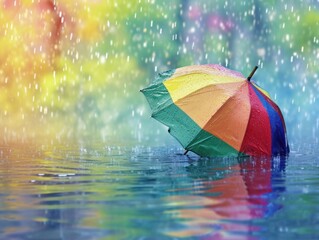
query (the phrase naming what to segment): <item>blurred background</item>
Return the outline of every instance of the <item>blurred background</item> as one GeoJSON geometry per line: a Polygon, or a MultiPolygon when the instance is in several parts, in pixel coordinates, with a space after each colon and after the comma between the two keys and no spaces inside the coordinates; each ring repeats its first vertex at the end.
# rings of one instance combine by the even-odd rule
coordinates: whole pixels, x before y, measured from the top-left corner
{"type": "Polygon", "coordinates": [[[213,63],[217,63],[248,75],[256,64],[260,66],[253,79],[262,87],[266,89],[282,110],[286,121],[290,142],[318,142],[319,106],[316,99],[319,91],[318,66],[319,52],[319,0],[293,0],[289,1],[261,0],[232,1],[222,0],[134,0],[130,1],[118,0],[62,0],[1,0],[0,12],[0,142],[21,141],[36,141],[44,139],[71,139],[105,141],[125,140],[141,144],[154,143],[164,143],[172,139],[161,124],[150,118],[149,106],[139,90],[149,84],[159,72],[187,65],[213,63]]]}

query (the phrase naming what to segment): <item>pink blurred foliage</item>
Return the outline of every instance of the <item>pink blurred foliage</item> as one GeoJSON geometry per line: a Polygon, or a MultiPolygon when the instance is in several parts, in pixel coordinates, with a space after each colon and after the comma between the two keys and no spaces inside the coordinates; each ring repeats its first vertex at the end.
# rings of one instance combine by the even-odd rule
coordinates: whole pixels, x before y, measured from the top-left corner
{"type": "Polygon", "coordinates": [[[232,20],[228,18],[223,17],[216,13],[213,13],[209,15],[208,14],[206,23],[209,30],[221,30],[227,32],[231,31],[234,27],[234,24],[232,20]]]}

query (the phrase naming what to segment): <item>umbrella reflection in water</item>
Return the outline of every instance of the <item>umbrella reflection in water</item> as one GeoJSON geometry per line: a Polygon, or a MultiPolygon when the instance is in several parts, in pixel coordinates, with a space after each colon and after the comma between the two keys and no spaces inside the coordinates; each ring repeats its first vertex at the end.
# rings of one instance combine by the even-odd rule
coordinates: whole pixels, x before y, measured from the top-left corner
{"type": "Polygon", "coordinates": [[[180,237],[188,237],[201,236],[205,239],[247,239],[255,239],[251,232],[259,232],[260,228],[253,220],[269,217],[279,210],[281,206],[273,201],[285,190],[282,183],[285,171],[286,161],[286,157],[276,158],[260,158],[252,157],[238,159],[236,158],[224,160],[216,159],[201,160],[192,164],[187,167],[187,171],[189,175],[194,181],[194,195],[178,195],[167,197],[168,205],[177,206],[173,210],[168,212],[182,224],[182,228],[177,230],[170,230],[166,232],[169,236],[180,237]]]}

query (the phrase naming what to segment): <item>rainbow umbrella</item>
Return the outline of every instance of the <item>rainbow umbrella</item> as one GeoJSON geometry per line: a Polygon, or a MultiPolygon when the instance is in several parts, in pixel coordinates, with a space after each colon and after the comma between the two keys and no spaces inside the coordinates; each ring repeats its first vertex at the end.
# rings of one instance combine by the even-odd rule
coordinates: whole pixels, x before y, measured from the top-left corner
{"type": "Polygon", "coordinates": [[[160,73],[150,86],[142,90],[152,110],[152,117],[169,127],[168,132],[178,140],[187,152],[191,151],[201,156],[236,156],[240,155],[262,156],[285,155],[289,153],[285,123],[279,107],[270,99],[269,94],[250,80],[257,67],[253,71],[247,79],[241,73],[227,69],[219,65],[196,65],[179,68],[160,73]]]}

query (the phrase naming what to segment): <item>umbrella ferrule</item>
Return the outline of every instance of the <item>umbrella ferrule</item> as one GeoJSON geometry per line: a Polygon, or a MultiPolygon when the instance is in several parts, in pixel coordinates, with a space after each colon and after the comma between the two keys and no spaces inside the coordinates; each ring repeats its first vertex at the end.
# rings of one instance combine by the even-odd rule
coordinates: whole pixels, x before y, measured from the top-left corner
{"type": "Polygon", "coordinates": [[[255,66],[253,70],[247,78],[247,79],[249,82],[256,71],[258,67],[259,66],[255,66]]]}

